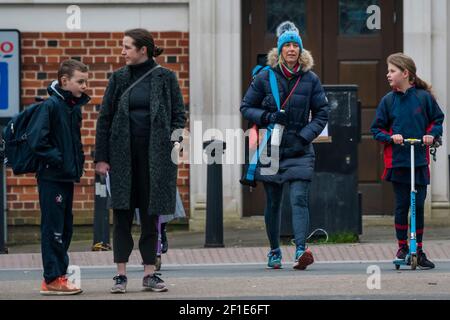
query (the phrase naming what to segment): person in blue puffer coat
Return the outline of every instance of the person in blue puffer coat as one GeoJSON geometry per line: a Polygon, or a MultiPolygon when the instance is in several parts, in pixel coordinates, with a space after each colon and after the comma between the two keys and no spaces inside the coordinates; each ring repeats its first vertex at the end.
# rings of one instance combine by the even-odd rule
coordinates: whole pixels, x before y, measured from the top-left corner
{"type": "Polygon", "coordinates": [[[255,181],[263,182],[266,194],[265,223],[271,249],[268,255],[268,268],[280,269],[282,255],[279,242],[280,234],[280,209],[283,184],[288,182],[290,190],[290,197],[296,250],[294,268],[303,270],[314,261],[311,251],[306,248],[306,237],[309,230],[309,189],[314,169],[315,156],[312,142],[323,130],[327,124],[329,108],[325,92],[317,75],[311,71],[314,62],[310,52],[304,49],[298,29],[292,22],[285,21],[277,29],[278,42],[276,47],[268,53],[267,63],[274,72],[277,80],[281,105],[285,104],[284,112],[278,110],[271,88],[269,78],[269,70],[264,70],[257,74],[242,101],[240,110],[244,118],[255,124],[260,128],[266,128],[270,125],[280,124],[284,126],[281,142],[277,153],[272,154],[270,149],[267,154],[272,157],[278,157],[279,163],[278,170],[269,174],[263,169],[264,165],[258,164],[255,174],[255,181]]]}

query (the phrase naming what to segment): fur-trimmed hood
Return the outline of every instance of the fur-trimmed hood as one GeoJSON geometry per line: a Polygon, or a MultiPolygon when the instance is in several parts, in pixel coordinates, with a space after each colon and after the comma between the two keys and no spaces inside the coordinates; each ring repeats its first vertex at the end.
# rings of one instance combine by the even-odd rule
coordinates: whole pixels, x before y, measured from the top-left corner
{"type": "MultiPolygon", "coordinates": [[[[302,52],[299,57],[298,61],[302,67],[302,71],[305,72],[311,70],[314,65],[314,61],[312,56],[310,52],[307,50],[303,49],[302,52]]],[[[277,48],[273,48],[268,54],[267,59],[267,65],[273,68],[278,64],[279,57],[277,48]]]]}

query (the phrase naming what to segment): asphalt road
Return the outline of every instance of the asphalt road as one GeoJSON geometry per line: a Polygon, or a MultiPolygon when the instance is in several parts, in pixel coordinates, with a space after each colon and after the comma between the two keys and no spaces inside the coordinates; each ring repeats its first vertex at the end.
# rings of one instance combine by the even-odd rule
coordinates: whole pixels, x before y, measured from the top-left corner
{"type": "Polygon", "coordinates": [[[296,300],[323,299],[359,299],[366,300],[389,299],[439,299],[450,300],[450,261],[437,261],[435,270],[419,270],[413,271],[405,267],[398,272],[390,262],[372,263],[316,263],[306,271],[297,271],[292,269],[290,264],[286,264],[283,270],[267,270],[263,264],[194,265],[164,265],[161,274],[169,289],[167,293],[142,292],[141,285],[143,268],[139,266],[129,266],[128,271],[129,284],[127,294],[114,295],[109,293],[115,271],[113,267],[83,267],[80,271],[81,285],[84,291],[81,295],[66,297],[44,297],[38,294],[43,271],[26,269],[0,270],[0,299],[89,299],[134,299],[138,300],[145,299],[153,300],[158,299],[209,299],[296,300]]]}

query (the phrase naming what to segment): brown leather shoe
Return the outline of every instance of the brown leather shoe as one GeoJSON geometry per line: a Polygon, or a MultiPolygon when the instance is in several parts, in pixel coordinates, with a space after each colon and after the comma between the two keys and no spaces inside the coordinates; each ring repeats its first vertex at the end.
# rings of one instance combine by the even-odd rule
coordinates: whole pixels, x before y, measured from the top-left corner
{"type": "Polygon", "coordinates": [[[68,280],[65,276],[62,276],[55,279],[55,280],[48,284],[44,281],[42,283],[40,293],[43,295],[74,295],[79,294],[83,291],[81,289],[77,287],[69,281],[68,280]]]}

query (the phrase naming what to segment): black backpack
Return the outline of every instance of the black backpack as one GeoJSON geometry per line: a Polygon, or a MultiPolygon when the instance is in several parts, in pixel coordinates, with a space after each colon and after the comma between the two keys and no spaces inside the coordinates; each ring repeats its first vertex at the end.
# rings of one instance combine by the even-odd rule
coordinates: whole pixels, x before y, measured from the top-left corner
{"type": "Polygon", "coordinates": [[[4,150],[4,164],[12,168],[14,174],[17,175],[28,173],[34,173],[37,171],[39,163],[39,159],[28,144],[28,135],[27,131],[32,117],[35,112],[45,100],[40,101],[31,105],[11,119],[3,130],[2,133],[2,147],[4,150]]]}

